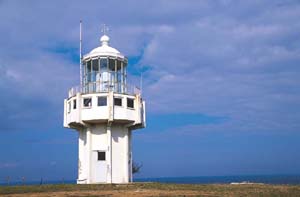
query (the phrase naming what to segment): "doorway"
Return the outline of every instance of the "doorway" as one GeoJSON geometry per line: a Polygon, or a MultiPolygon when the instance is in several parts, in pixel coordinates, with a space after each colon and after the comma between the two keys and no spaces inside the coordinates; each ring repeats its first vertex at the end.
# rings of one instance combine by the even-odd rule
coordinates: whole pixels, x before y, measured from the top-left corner
{"type": "Polygon", "coordinates": [[[93,151],[92,162],[93,160],[92,165],[93,170],[92,175],[92,181],[95,183],[105,183],[106,181],[107,172],[106,157],[106,151],[93,151]]]}

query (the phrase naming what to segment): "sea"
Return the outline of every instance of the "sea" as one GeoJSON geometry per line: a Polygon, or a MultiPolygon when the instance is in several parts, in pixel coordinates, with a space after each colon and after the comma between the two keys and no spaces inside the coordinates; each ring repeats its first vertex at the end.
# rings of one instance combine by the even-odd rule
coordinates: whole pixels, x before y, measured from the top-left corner
{"type": "Polygon", "coordinates": [[[208,176],[186,177],[171,177],[151,178],[147,178],[135,179],[136,182],[153,182],[168,183],[189,184],[223,184],[238,183],[247,182],[254,183],[275,184],[290,184],[295,185],[300,184],[300,175],[245,175],[241,176],[208,176]]]}
{"type": "MultiPolygon", "coordinates": [[[[135,178],[133,182],[154,182],[165,183],[186,184],[222,184],[239,183],[246,182],[253,183],[276,184],[281,184],[296,185],[300,184],[300,175],[243,175],[241,176],[208,176],[186,177],[171,177],[149,178],[135,178]]],[[[74,180],[51,180],[43,179],[39,181],[18,181],[4,182],[0,182],[0,185],[33,185],[56,184],[74,184],[77,182],[74,180]]]]}

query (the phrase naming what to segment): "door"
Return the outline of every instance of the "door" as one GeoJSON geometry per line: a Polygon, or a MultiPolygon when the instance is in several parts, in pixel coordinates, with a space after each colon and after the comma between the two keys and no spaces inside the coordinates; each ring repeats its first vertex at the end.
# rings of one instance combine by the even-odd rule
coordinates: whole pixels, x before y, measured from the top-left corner
{"type": "Polygon", "coordinates": [[[106,152],[104,151],[93,151],[93,155],[92,160],[93,160],[92,165],[93,163],[92,169],[93,167],[92,177],[92,181],[95,183],[100,183],[106,182],[107,171],[106,160],[106,152]]]}

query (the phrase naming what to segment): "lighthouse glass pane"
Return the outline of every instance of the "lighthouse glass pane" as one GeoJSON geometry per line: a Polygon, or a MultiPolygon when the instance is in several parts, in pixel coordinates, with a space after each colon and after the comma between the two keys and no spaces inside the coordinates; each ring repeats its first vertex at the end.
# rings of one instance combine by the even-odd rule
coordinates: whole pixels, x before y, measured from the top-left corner
{"type": "Polygon", "coordinates": [[[121,61],[119,59],[117,62],[117,70],[121,70],[121,61]]]}
{"type": "Polygon", "coordinates": [[[109,59],[109,65],[110,79],[109,78],[110,84],[110,88],[114,91],[116,91],[116,80],[115,65],[115,59],[109,59]]]}
{"type": "Polygon", "coordinates": [[[92,71],[95,72],[99,71],[99,68],[98,59],[94,59],[93,61],[92,59],[92,71]]]}
{"type": "Polygon", "coordinates": [[[123,68],[123,72],[124,78],[123,76],[124,80],[124,84],[125,83],[127,75],[127,63],[124,63],[123,68]]]}
{"type": "Polygon", "coordinates": [[[121,79],[121,70],[118,70],[117,73],[117,80],[116,78],[117,82],[117,91],[118,93],[122,93],[122,89],[121,86],[122,88],[121,79]]]}
{"type": "Polygon", "coordinates": [[[86,71],[85,72],[86,68],[86,62],[82,61],[82,71],[83,73],[82,74],[84,75],[86,71]]]}
{"type": "Polygon", "coordinates": [[[109,59],[109,71],[115,71],[115,60],[113,59],[109,59]]]}
{"type": "Polygon", "coordinates": [[[98,59],[94,59],[93,61],[92,59],[92,68],[91,77],[91,81],[94,81],[92,82],[96,81],[96,75],[99,70],[99,68],[98,59]]]}
{"type": "Polygon", "coordinates": [[[122,73],[121,83],[122,85],[122,92],[127,92],[126,77],[126,73],[127,63],[125,62],[123,62],[122,73]]]}
{"type": "Polygon", "coordinates": [[[86,65],[87,67],[86,72],[87,78],[87,82],[90,82],[91,80],[91,61],[88,61],[86,65]]]}
{"type": "Polygon", "coordinates": [[[108,71],[107,70],[107,66],[108,62],[107,64],[107,58],[101,58],[100,61],[100,72],[108,71]]]}

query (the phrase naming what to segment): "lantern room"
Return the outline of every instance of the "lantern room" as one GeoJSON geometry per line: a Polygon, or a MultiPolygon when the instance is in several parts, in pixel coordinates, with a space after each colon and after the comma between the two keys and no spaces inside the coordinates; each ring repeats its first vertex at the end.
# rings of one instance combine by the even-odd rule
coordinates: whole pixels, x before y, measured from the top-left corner
{"type": "Polygon", "coordinates": [[[112,91],[116,93],[127,93],[128,89],[127,85],[126,76],[127,62],[128,62],[127,58],[123,55],[116,49],[109,46],[109,38],[107,35],[103,35],[100,39],[101,46],[97,47],[83,57],[82,63],[83,65],[82,78],[82,92],[86,93],[107,92],[112,91]]]}

